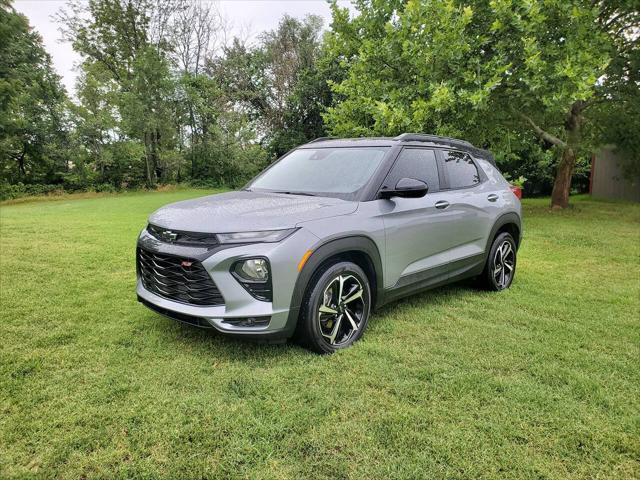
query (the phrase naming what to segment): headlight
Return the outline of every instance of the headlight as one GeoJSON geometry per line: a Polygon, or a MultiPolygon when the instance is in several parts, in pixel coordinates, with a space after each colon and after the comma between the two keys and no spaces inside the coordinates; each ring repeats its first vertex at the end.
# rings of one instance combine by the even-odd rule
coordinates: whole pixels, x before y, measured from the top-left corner
{"type": "Polygon", "coordinates": [[[255,298],[262,301],[272,301],[272,285],[269,262],[264,258],[250,258],[237,261],[231,266],[231,273],[242,286],[255,298]]]}
{"type": "Polygon", "coordinates": [[[228,233],[218,233],[217,236],[220,243],[240,243],[263,242],[279,242],[293,233],[297,228],[292,228],[290,229],[248,232],[228,233]]]}

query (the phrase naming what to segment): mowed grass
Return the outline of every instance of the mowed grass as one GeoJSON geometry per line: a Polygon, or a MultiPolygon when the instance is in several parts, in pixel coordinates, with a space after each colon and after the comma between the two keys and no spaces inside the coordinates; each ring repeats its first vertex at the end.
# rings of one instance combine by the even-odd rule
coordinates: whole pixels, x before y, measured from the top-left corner
{"type": "Polygon", "coordinates": [[[318,356],[293,345],[270,346],[242,342],[181,325],[148,311],[135,301],[135,240],[149,213],[163,204],[206,193],[195,190],[28,203],[0,207],[1,250],[0,377],[0,478],[253,478],[257,479],[344,478],[640,478],[640,206],[576,198],[570,211],[549,213],[547,199],[525,201],[525,233],[515,283],[507,293],[484,293],[464,284],[431,291],[387,306],[373,317],[363,341],[333,356],[318,356]]]}

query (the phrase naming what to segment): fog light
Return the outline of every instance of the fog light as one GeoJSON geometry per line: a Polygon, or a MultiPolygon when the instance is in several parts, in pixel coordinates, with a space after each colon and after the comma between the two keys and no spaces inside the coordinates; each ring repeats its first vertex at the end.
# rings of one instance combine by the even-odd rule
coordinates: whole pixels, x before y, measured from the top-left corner
{"type": "Polygon", "coordinates": [[[245,327],[263,327],[268,325],[270,321],[271,317],[249,317],[247,318],[232,318],[224,319],[223,323],[229,324],[234,326],[245,327]]]}
{"type": "Polygon", "coordinates": [[[241,277],[247,280],[261,282],[267,281],[269,278],[269,273],[268,264],[265,259],[258,258],[254,259],[249,259],[240,264],[236,271],[241,277]]]}
{"type": "Polygon", "coordinates": [[[270,271],[270,266],[268,260],[264,258],[253,258],[238,261],[231,267],[231,272],[238,282],[255,298],[261,301],[272,302],[272,284],[270,271]]]}

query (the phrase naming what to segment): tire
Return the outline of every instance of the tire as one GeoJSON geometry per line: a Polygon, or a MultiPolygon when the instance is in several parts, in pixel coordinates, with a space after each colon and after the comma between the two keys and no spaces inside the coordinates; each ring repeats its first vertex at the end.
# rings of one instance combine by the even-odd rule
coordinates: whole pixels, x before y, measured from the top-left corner
{"type": "Polygon", "coordinates": [[[302,345],[318,353],[327,354],[350,346],[361,337],[367,325],[371,308],[371,292],[368,278],[361,268],[353,263],[345,261],[320,266],[311,278],[303,300],[295,336],[302,345]],[[338,302],[338,296],[342,282],[342,300],[338,302]]]}
{"type": "Polygon", "coordinates": [[[515,240],[509,233],[503,232],[496,237],[489,252],[484,270],[480,278],[482,288],[492,291],[499,291],[504,290],[510,287],[515,276],[517,253],[515,240]]]}

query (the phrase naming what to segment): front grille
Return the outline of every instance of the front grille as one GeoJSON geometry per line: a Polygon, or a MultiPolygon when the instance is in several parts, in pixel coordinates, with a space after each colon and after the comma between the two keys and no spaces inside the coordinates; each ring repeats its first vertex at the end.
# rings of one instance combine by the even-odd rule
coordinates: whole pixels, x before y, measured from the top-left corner
{"type": "Polygon", "coordinates": [[[219,243],[215,234],[172,230],[167,229],[150,224],[147,225],[147,232],[152,236],[161,241],[178,245],[200,247],[207,247],[209,248],[217,246],[219,243]]]}
{"type": "Polygon", "coordinates": [[[195,260],[152,252],[138,247],[137,254],[138,271],[143,285],[148,291],[168,299],[188,304],[203,306],[209,306],[224,305],[224,300],[219,290],[200,262],[195,260]]]}

